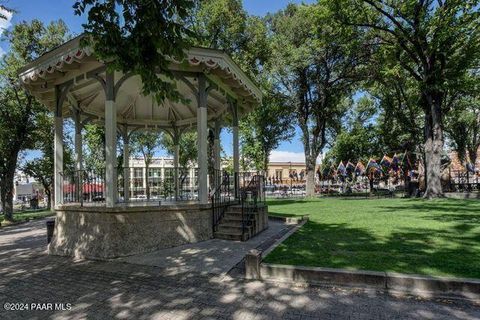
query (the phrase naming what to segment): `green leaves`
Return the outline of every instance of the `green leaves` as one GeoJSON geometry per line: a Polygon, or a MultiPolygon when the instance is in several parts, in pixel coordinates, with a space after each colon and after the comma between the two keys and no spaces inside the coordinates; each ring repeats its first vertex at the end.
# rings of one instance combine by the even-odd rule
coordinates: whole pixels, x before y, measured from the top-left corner
{"type": "Polygon", "coordinates": [[[96,55],[101,59],[109,63],[110,68],[124,72],[133,72],[139,75],[142,79],[144,95],[152,94],[160,102],[167,98],[178,102],[181,98],[172,79],[173,75],[168,68],[172,59],[182,61],[184,57],[184,50],[190,46],[189,40],[195,36],[193,32],[187,28],[185,22],[189,16],[194,2],[189,0],[83,0],[75,2],[73,7],[77,15],[87,14],[88,21],[83,25],[87,36],[83,44],[92,46],[96,55]],[[160,78],[161,73],[166,79],[160,78]]]}
{"type": "MultiPolygon", "coordinates": [[[[197,133],[192,131],[186,132],[180,135],[179,144],[180,153],[179,158],[179,163],[180,167],[184,168],[188,168],[189,165],[196,162],[197,158],[197,133]]],[[[169,155],[173,156],[175,152],[174,143],[172,137],[169,135],[163,135],[161,141],[162,146],[163,146],[169,155]]]]}
{"type": "MultiPolygon", "coordinates": [[[[7,211],[12,209],[11,203],[12,199],[6,196],[13,191],[13,174],[17,166],[20,151],[38,146],[39,139],[45,139],[45,132],[39,132],[43,129],[50,130],[50,126],[45,126],[46,109],[24,90],[18,83],[18,69],[44,53],[65,42],[68,37],[68,31],[63,21],[53,22],[47,26],[38,20],[34,20],[30,23],[26,22],[17,23],[11,30],[4,32],[4,38],[9,42],[10,50],[2,59],[0,66],[0,185],[2,197],[2,205],[9,204],[6,208],[7,211]]],[[[40,170],[48,169],[49,159],[43,158],[35,164],[41,166],[40,170]]],[[[44,145],[45,158],[49,156],[49,149],[44,145]]],[[[8,217],[12,212],[7,212],[8,217]]]]}
{"type": "Polygon", "coordinates": [[[155,152],[158,148],[161,142],[162,137],[162,133],[153,131],[136,131],[132,133],[131,142],[131,147],[133,152],[142,157],[143,157],[145,162],[147,166],[150,164],[153,159],[155,152]]]}

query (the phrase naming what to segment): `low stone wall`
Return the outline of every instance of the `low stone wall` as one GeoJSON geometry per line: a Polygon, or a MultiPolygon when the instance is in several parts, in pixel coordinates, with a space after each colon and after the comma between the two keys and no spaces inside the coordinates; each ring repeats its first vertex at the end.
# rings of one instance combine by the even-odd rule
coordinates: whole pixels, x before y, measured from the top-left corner
{"type": "Polygon", "coordinates": [[[478,192],[463,192],[465,193],[457,192],[451,192],[445,193],[445,197],[447,198],[454,199],[480,199],[480,192],[476,191],[478,192]]]}
{"type": "Polygon", "coordinates": [[[91,259],[108,259],[132,255],[204,240],[212,238],[212,217],[210,205],[188,204],[151,207],[121,207],[115,208],[93,207],[76,207],[64,206],[57,208],[55,229],[53,238],[48,248],[49,254],[91,259]]]}

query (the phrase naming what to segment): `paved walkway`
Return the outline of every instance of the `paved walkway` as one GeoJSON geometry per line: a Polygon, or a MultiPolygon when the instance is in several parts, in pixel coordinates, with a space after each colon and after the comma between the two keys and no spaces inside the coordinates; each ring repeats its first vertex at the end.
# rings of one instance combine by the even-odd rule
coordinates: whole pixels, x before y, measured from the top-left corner
{"type": "Polygon", "coordinates": [[[283,234],[292,227],[280,222],[270,222],[269,228],[260,234],[246,242],[242,242],[214,239],[193,244],[189,244],[181,246],[157,251],[149,253],[136,255],[120,259],[118,261],[126,262],[136,264],[160,267],[163,268],[168,275],[175,275],[187,272],[194,272],[203,275],[213,274],[220,275],[225,275],[243,259],[248,251],[258,247],[273,238],[277,238],[277,235],[283,234]]]}
{"type": "Polygon", "coordinates": [[[48,256],[44,253],[45,245],[44,220],[0,230],[0,319],[287,319],[480,319],[480,308],[460,302],[444,301],[428,301],[412,298],[398,298],[375,291],[329,288],[304,288],[242,280],[228,276],[204,275],[190,272],[173,275],[165,268],[118,262],[72,261],[68,258],[48,256]],[[2,306],[6,303],[48,304],[63,303],[66,310],[71,303],[71,311],[5,311],[2,306]]]}

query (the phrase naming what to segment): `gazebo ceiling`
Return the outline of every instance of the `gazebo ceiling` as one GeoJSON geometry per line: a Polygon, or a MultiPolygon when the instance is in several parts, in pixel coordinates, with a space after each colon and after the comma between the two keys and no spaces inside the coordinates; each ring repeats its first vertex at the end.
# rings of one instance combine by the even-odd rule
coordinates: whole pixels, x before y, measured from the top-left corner
{"type": "MultiPolygon", "coordinates": [[[[186,53],[186,59],[181,62],[172,62],[170,68],[174,72],[178,91],[189,103],[166,100],[159,105],[152,96],[143,96],[141,78],[135,75],[129,76],[115,71],[115,81],[122,79],[116,97],[117,122],[127,125],[165,128],[174,126],[181,127],[188,127],[196,124],[197,112],[196,92],[198,88],[198,74],[205,74],[211,88],[207,98],[208,120],[226,116],[228,97],[237,101],[240,114],[246,113],[261,102],[262,93],[238,66],[223,51],[201,48],[191,48],[186,53]]],[[[105,112],[105,95],[101,83],[92,77],[94,73],[101,77],[105,74],[105,65],[96,59],[89,48],[80,48],[80,36],[45,54],[23,68],[19,75],[23,84],[28,90],[51,110],[55,110],[56,87],[69,82],[72,83],[66,100],[62,107],[62,116],[70,117],[72,109],[80,110],[83,115],[93,119],[103,119],[105,112]]]]}

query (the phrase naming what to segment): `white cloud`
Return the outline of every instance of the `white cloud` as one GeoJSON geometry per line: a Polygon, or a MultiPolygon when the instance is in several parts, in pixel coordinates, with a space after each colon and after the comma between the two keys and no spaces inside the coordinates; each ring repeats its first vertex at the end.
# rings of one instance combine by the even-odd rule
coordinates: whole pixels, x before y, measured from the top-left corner
{"type": "Polygon", "coordinates": [[[9,12],[5,10],[0,8],[0,14],[6,17],[6,19],[0,19],[0,31],[2,32],[6,29],[7,29],[11,26],[11,22],[13,14],[13,12],[9,12]]]}
{"type": "MultiPolygon", "coordinates": [[[[297,152],[283,151],[277,150],[272,152],[270,156],[270,162],[299,162],[304,163],[305,161],[305,156],[303,152],[297,152]]],[[[322,158],[322,155],[320,155],[317,160],[317,163],[321,163],[320,162],[322,158]]]]}

